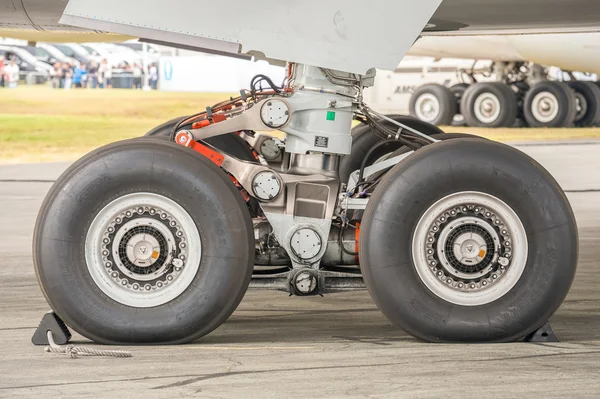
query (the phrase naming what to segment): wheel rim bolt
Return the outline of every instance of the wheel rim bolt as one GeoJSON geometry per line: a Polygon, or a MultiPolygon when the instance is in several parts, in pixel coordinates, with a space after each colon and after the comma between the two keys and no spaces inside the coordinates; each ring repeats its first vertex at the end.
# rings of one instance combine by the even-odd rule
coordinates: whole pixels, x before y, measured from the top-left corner
{"type": "Polygon", "coordinates": [[[474,289],[475,287],[476,289],[476,286],[473,282],[470,286],[470,288],[474,289]]]}
{"type": "Polygon", "coordinates": [[[105,265],[105,267],[110,268],[112,265],[112,263],[110,262],[106,262],[105,265]]]}
{"type": "Polygon", "coordinates": [[[133,284],[133,289],[138,290],[140,288],[138,284],[133,284]]]}
{"type": "Polygon", "coordinates": [[[148,291],[152,289],[150,288],[152,288],[150,284],[146,284],[144,288],[148,291]]]}
{"type": "Polygon", "coordinates": [[[435,232],[437,232],[438,231],[438,227],[436,226],[435,226],[431,229],[435,232]]]}
{"type": "Polygon", "coordinates": [[[482,281],[482,285],[485,286],[487,285],[487,281],[482,281]]]}
{"type": "Polygon", "coordinates": [[[491,215],[491,213],[490,212],[486,212],[485,216],[486,214],[486,217],[490,217],[491,215]]]}
{"type": "Polygon", "coordinates": [[[118,225],[119,224],[122,222],[122,219],[120,218],[116,218],[115,221],[118,225]]]}
{"type": "Polygon", "coordinates": [[[113,278],[117,278],[118,277],[118,273],[117,272],[113,272],[112,275],[113,278]]]}
{"type": "Polygon", "coordinates": [[[138,213],[142,214],[144,211],[145,210],[141,207],[139,208],[138,209],[138,213]]]}
{"type": "Polygon", "coordinates": [[[502,230],[502,234],[505,235],[507,234],[507,230],[503,229],[505,230],[502,230]]]}
{"type": "Polygon", "coordinates": [[[495,275],[494,273],[492,276],[493,279],[496,279],[497,277],[496,273],[495,275]]]}
{"type": "Polygon", "coordinates": [[[106,238],[102,240],[104,241],[103,242],[106,244],[107,244],[111,241],[107,238],[106,238]]]}
{"type": "Polygon", "coordinates": [[[133,214],[129,211],[127,211],[126,214],[127,217],[129,217],[133,214]]]}

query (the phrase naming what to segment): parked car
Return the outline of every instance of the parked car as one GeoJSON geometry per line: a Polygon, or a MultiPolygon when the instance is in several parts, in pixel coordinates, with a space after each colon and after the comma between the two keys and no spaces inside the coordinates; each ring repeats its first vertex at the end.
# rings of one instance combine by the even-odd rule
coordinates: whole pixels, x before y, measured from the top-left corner
{"type": "Polygon", "coordinates": [[[50,44],[44,43],[37,43],[36,47],[50,54],[56,61],[61,62],[68,62],[75,59],[81,63],[85,64],[85,60],[81,60],[71,55],[68,55],[61,51],[55,46],[50,44]]]}
{"type": "Polygon", "coordinates": [[[40,82],[47,80],[53,68],[52,66],[44,62],[40,61],[33,55],[29,52],[21,47],[15,46],[0,45],[0,49],[7,60],[14,59],[21,71],[21,78],[23,79],[30,73],[37,73],[41,78],[35,81],[40,82]]]}
{"type": "Polygon", "coordinates": [[[62,57],[60,59],[53,56],[46,50],[42,48],[34,46],[13,46],[16,47],[21,48],[29,53],[35,57],[39,61],[52,65],[60,60],[62,61],[62,57]]]}
{"type": "Polygon", "coordinates": [[[43,43],[42,46],[46,46],[55,48],[67,57],[71,59],[74,59],[83,64],[89,64],[93,60],[97,61],[90,54],[87,50],[80,45],[75,43],[71,43],[51,44],[43,43]]]}

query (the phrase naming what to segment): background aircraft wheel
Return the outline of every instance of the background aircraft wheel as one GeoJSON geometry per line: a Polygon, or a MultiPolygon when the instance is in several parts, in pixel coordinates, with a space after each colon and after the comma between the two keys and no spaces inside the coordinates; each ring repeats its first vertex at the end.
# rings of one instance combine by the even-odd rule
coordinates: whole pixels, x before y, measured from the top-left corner
{"type": "MultiPolygon", "coordinates": [[[[352,143],[351,154],[345,156],[340,160],[339,174],[342,183],[347,183],[351,173],[360,168],[362,161],[372,147],[376,144],[383,140],[380,137],[373,133],[369,125],[363,124],[352,129],[352,143]]],[[[386,116],[417,130],[427,135],[444,134],[442,130],[436,126],[413,117],[404,115],[392,115],[386,115],[386,116]]],[[[386,147],[382,147],[372,154],[372,161],[369,165],[373,163],[383,156],[393,151],[386,147]]],[[[383,122],[386,126],[391,127],[397,126],[387,122],[383,122]]]]}
{"type": "Polygon", "coordinates": [[[376,304],[393,323],[422,340],[435,342],[444,341],[478,342],[485,341],[511,341],[521,338],[542,325],[556,311],[567,294],[574,277],[577,261],[577,230],[572,210],[560,187],[542,167],[526,155],[508,146],[481,139],[457,139],[434,144],[420,150],[397,165],[386,175],[372,195],[362,220],[359,252],[361,268],[367,287],[376,304]]]}
{"type": "Polygon", "coordinates": [[[450,125],[456,113],[456,103],[455,98],[449,88],[439,84],[426,84],[416,89],[410,99],[409,105],[410,115],[428,123],[435,125],[450,125]]]}
{"type": "MultiPolygon", "coordinates": [[[[257,161],[253,154],[247,143],[235,133],[231,133],[205,139],[205,142],[241,160],[255,162],[257,161]]],[[[178,117],[164,123],[154,128],[144,135],[157,138],[168,139],[170,138],[172,130],[176,124],[186,117],[178,117]]],[[[181,129],[191,129],[192,125],[184,125],[181,129]]]]}
{"type": "Polygon", "coordinates": [[[154,139],[141,138],[107,145],[87,155],[72,165],[57,181],[43,203],[34,232],[34,265],[40,285],[51,307],[71,327],[81,335],[100,343],[185,343],[207,334],[225,321],[241,301],[250,281],[254,259],[253,229],[249,212],[238,191],[226,174],[205,158],[176,144],[154,139]]]}
{"type": "Polygon", "coordinates": [[[456,102],[456,109],[455,114],[453,120],[451,124],[453,126],[465,126],[466,124],[462,115],[460,107],[460,104],[465,91],[466,91],[470,84],[464,83],[460,83],[454,85],[449,88],[455,98],[456,102]]]}
{"type": "Polygon", "coordinates": [[[565,83],[561,82],[545,81],[533,85],[527,93],[524,100],[523,111],[526,120],[530,127],[568,127],[572,126],[576,116],[576,98],[573,90],[565,83]]]}
{"type": "Polygon", "coordinates": [[[489,83],[477,83],[470,86],[463,95],[461,102],[461,111],[467,125],[479,127],[509,127],[514,125],[517,115],[517,102],[515,94],[508,86],[502,83],[494,82],[489,83]]]}
{"type": "Polygon", "coordinates": [[[576,126],[583,127],[597,126],[600,121],[600,88],[594,82],[580,81],[572,81],[567,83],[569,87],[575,91],[576,103],[576,114],[574,122],[576,126]]]}

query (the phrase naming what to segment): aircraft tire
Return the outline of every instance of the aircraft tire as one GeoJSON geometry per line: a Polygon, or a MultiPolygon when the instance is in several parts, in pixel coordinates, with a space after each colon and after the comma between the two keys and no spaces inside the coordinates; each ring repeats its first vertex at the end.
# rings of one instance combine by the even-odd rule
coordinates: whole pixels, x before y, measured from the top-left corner
{"type": "Polygon", "coordinates": [[[579,127],[588,127],[597,126],[600,122],[600,88],[594,82],[582,81],[572,81],[567,83],[575,92],[577,104],[577,109],[574,124],[579,127]]]}
{"type": "Polygon", "coordinates": [[[523,113],[527,122],[530,127],[573,127],[577,112],[575,93],[566,82],[544,81],[531,86],[525,97],[523,104],[523,113]]]}
{"type": "Polygon", "coordinates": [[[507,85],[497,82],[486,82],[471,85],[465,92],[462,97],[461,104],[461,112],[467,126],[492,128],[499,127],[510,127],[514,125],[517,115],[517,102],[515,94],[507,85]]]}
{"type": "Polygon", "coordinates": [[[507,342],[520,339],[542,326],[558,308],[567,294],[575,275],[578,252],[577,229],[573,213],[565,195],[550,174],[531,158],[515,149],[502,144],[480,139],[456,139],[430,145],[416,152],[391,169],[376,188],[368,203],[360,228],[359,256],[362,273],[369,292],[376,304],[392,323],[419,339],[430,342],[507,342]]]}
{"type": "Polygon", "coordinates": [[[106,344],[174,344],[190,342],[211,332],[228,318],[244,296],[252,274],[254,259],[254,238],[251,218],[245,203],[228,176],[206,158],[177,144],[150,138],[140,138],[107,145],[83,157],[66,170],[53,186],[42,205],[34,232],[34,267],[42,290],[52,309],[76,332],[96,342],[106,344]]]}
{"type": "Polygon", "coordinates": [[[439,84],[426,84],[417,88],[411,97],[409,103],[409,111],[410,115],[421,120],[437,126],[446,126],[451,124],[456,113],[456,100],[449,88],[439,84]]]}

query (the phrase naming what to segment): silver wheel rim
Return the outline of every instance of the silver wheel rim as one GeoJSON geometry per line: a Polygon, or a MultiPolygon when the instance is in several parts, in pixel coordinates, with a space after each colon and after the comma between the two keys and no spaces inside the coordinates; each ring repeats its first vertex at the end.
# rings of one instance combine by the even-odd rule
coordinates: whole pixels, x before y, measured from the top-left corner
{"type": "Polygon", "coordinates": [[[544,123],[548,123],[554,120],[558,114],[560,108],[558,100],[551,92],[543,91],[534,96],[531,105],[531,110],[532,114],[537,121],[544,123]]]}
{"type": "Polygon", "coordinates": [[[413,262],[418,275],[427,288],[438,297],[454,304],[466,306],[480,306],[494,301],[502,297],[512,289],[519,280],[526,265],[528,249],[526,232],[516,213],[505,203],[494,196],[479,192],[459,192],[440,199],[425,212],[417,224],[412,242],[413,262]]]}
{"type": "Polygon", "coordinates": [[[120,303],[131,307],[144,308],[160,306],[178,297],[189,287],[198,271],[201,258],[201,239],[193,219],[182,207],[172,200],[161,195],[150,193],[136,193],[123,196],[113,201],[100,210],[91,224],[86,236],[85,247],[85,256],[87,267],[94,282],[107,296],[120,303]]]}
{"type": "Polygon", "coordinates": [[[416,115],[419,119],[428,122],[436,121],[434,120],[439,116],[440,110],[440,103],[437,97],[430,93],[425,93],[418,97],[415,103],[415,111],[416,115]]]}
{"type": "Polygon", "coordinates": [[[488,124],[493,122],[497,120],[500,114],[501,108],[500,101],[497,96],[491,93],[483,93],[477,97],[474,103],[474,115],[480,122],[488,124]]]}

